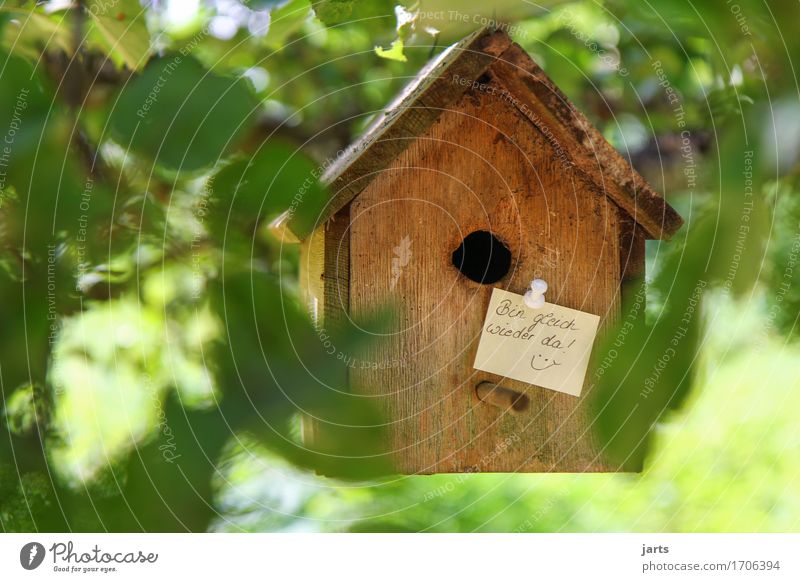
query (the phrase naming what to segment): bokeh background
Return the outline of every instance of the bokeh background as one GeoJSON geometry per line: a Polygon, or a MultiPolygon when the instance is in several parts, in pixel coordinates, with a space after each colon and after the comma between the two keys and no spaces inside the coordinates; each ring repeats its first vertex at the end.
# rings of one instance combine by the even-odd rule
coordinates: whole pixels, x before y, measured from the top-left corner
{"type": "MultiPolygon", "coordinates": [[[[54,0],[39,2],[0,0],[0,389],[3,419],[0,435],[0,525],[4,531],[792,531],[800,530],[800,347],[796,341],[800,296],[800,97],[797,74],[799,5],[795,0],[487,2],[360,0],[54,0]],[[642,456],[646,467],[642,474],[397,476],[381,455],[378,413],[344,390],[342,363],[325,356],[325,334],[311,324],[297,286],[297,248],[281,245],[266,225],[303,191],[299,214],[313,221],[326,195],[319,173],[431,58],[478,26],[503,24],[582,111],[687,220],[670,243],[648,243],[647,310],[596,386],[598,439],[619,459],[642,456]],[[708,284],[687,335],[643,407],[638,395],[676,329],[699,280],[708,284]],[[300,411],[323,417],[338,426],[320,451],[301,443],[300,411]]],[[[335,341],[356,353],[366,339],[345,329],[335,341]]]]}

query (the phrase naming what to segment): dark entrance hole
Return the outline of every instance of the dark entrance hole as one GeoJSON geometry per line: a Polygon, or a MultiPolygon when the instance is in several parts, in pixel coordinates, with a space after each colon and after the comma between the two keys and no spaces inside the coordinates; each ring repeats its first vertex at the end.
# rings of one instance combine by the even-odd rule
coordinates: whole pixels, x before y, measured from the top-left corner
{"type": "Polygon", "coordinates": [[[475,231],[466,236],[459,247],[452,254],[452,263],[464,276],[478,283],[490,284],[496,282],[506,275],[511,265],[511,251],[490,232],[486,231],[475,231]]]}

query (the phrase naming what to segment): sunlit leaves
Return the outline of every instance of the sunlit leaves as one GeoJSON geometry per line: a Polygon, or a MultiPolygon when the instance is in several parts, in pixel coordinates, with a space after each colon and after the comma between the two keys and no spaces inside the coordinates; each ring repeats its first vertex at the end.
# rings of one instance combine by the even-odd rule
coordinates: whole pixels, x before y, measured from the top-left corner
{"type": "Polygon", "coordinates": [[[73,48],[72,36],[67,13],[45,14],[38,10],[30,10],[0,6],[0,33],[3,47],[8,50],[13,50],[15,54],[33,60],[38,59],[45,49],[63,51],[68,54],[72,54],[73,48]]]}
{"type": "Polygon", "coordinates": [[[52,52],[61,51],[69,55],[73,54],[77,43],[81,42],[85,48],[99,49],[118,65],[135,70],[144,67],[150,53],[150,37],[145,20],[145,10],[137,0],[91,0],[85,3],[84,11],[80,13],[76,5],[63,4],[56,10],[44,10],[40,7],[22,8],[0,7],[0,14],[11,21],[0,30],[2,45],[20,55],[36,61],[45,50],[52,52]],[[79,21],[87,36],[75,39],[74,30],[79,21]]]}
{"type": "Polygon", "coordinates": [[[173,55],[151,61],[142,74],[125,86],[111,115],[111,131],[122,146],[169,169],[191,171],[197,170],[213,165],[248,131],[255,112],[255,101],[245,80],[220,76],[206,70],[193,58],[180,55],[173,55]]]}
{"type": "Polygon", "coordinates": [[[398,39],[393,41],[390,49],[385,49],[379,46],[375,47],[375,51],[378,56],[386,59],[404,62],[408,60],[403,51],[404,45],[403,40],[398,39]]]}
{"type": "Polygon", "coordinates": [[[89,309],[64,321],[52,358],[50,380],[56,392],[54,426],[58,436],[58,444],[52,448],[64,475],[72,482],[94,477],[106,470],[134,447],[147,441],[161,428],[158,421],[168,389],[175,388],[184,407],[206,408],[213,403],[214,391],[212,373],[208,370],[203,354],[218,336],[217,324],[206,308],[181,309],[162,300],[152,288],[160,280],[166,285],[187,284],[183,297],[190,297],[191,273],[168,271],[152,273],[147,291],[150,302],[139,301],[129,296],[104,303],[93,304],[89,309]]]}
{"type": "Polygon", "coordinates": [[[98,31],[96,38],[115,61],[133,70],[141,69],[146,65],[150,50],[150,37],[145,20],[146,12],[138,0],[90,0],[87,4],[86,9],[92,22],[98,31]]]}

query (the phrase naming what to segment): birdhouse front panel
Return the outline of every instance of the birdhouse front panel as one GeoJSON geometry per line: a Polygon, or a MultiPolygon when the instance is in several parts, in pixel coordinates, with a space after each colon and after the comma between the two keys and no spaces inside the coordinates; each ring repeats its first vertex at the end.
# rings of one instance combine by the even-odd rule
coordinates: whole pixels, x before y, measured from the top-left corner
{"type": "Polygon", "coordinates": [[[588,389],[578,398],[474,369],[473,364],[493,287],[523,294],[534,276],[549,281],[548,301],[601,316],[604,326],[618,313],[620,268],[618,208],[593,185],[578,177],[548,142],[514,106],[500,97],[502,87],[487,77],[481,90],[468,90],[456,105],[441,116],[363,190],[350,206],[350,312],[357,317],[391,304],[395,310],[392,332],[379,338],[365,360],[375,365],[351,370],[352,389],[377,397],[387,416],[392,451],[402,471],[410,473],[489,471],[608,471],[593,441],[585,404],[588,389]],[[531,404],[523,414],[513,414],[478,400],[475,387],[486,380],[527,395],[531,404]]]}

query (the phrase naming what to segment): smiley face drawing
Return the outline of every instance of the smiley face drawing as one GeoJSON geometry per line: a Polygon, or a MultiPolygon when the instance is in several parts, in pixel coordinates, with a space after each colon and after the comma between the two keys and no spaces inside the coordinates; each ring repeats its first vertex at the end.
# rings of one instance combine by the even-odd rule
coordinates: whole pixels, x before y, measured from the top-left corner
{"type": "Polygon", "coordinates": [[[548,369],[555,366],[561,365],[560,363],[556,362],[553,358],[547,357],[541,354],[534,354],[531,360],[531,366],[534,370],[541,371],[548,369]]]}

